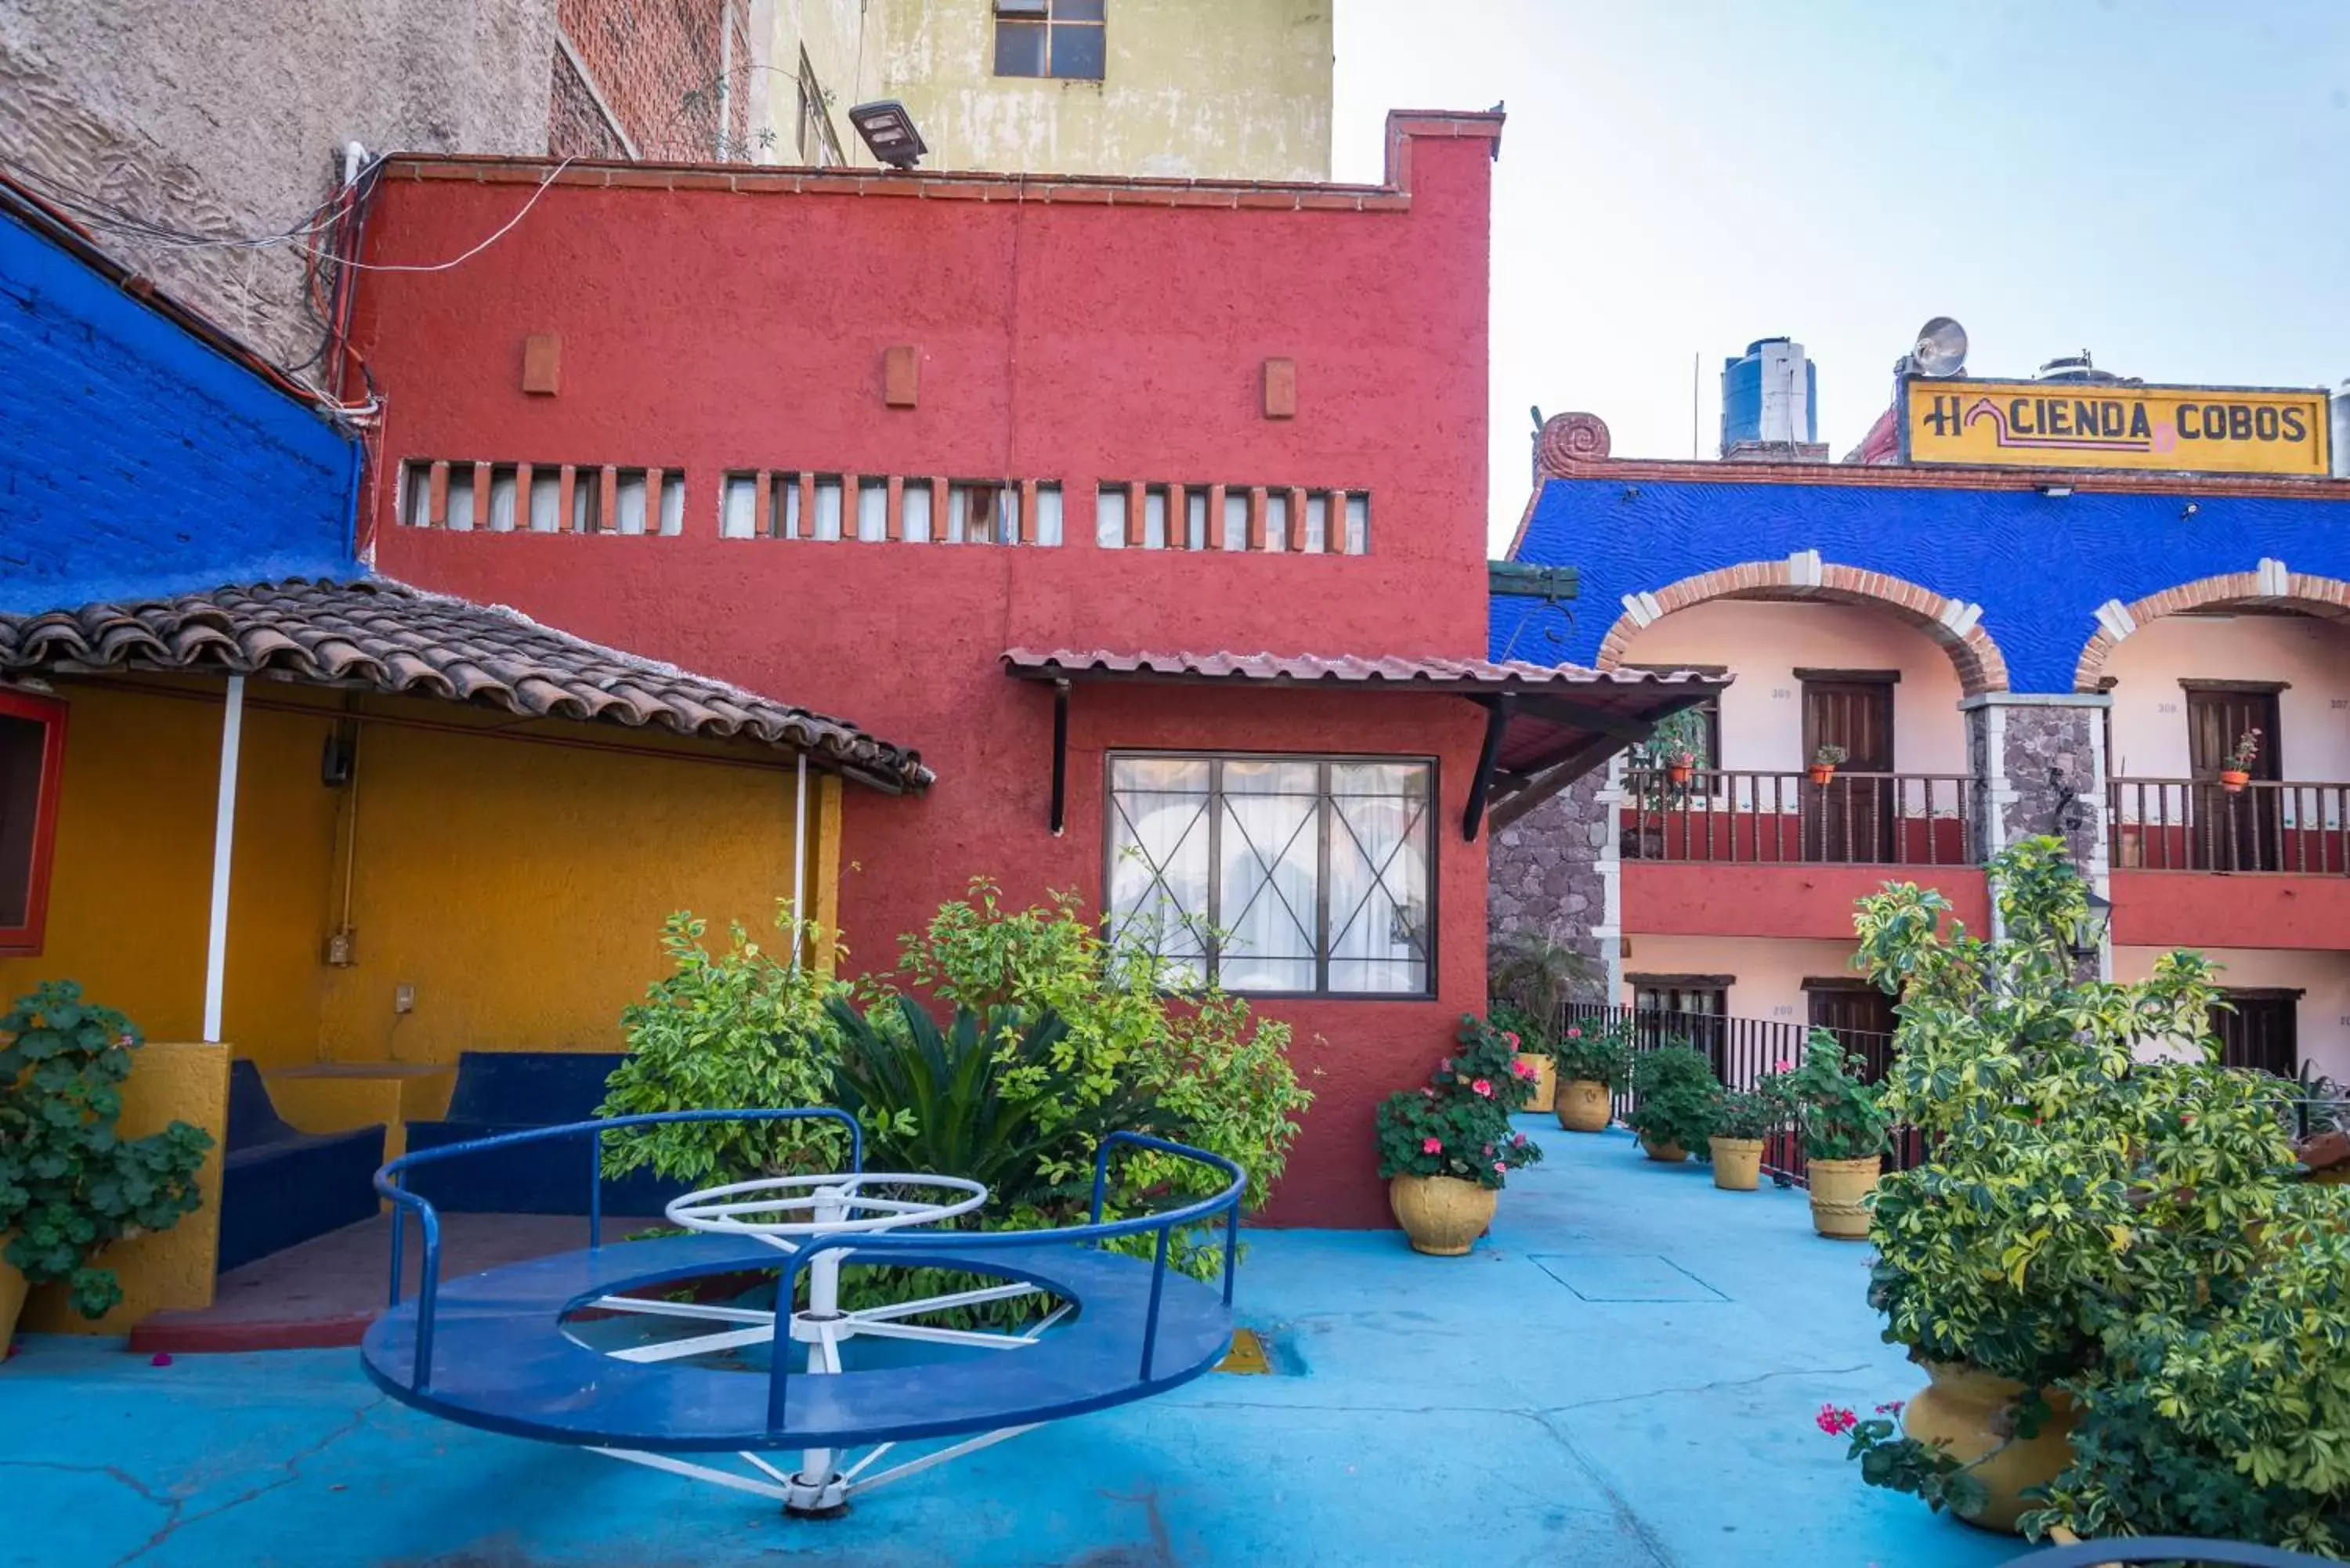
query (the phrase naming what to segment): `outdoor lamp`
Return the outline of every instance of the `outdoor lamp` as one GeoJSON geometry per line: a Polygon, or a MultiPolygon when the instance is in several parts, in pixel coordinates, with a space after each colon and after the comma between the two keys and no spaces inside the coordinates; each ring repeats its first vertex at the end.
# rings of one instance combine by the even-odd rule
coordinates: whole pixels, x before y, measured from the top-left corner
{"type": "Polygon", "coordinates": [[[912,169],[929,151],[902,103],[897,100],[878,100],[851,107],[847,116],[873,155],[882,163],[901,169],[912,169]]]}
{"type": "Polygon", "coordinates": [[[2083,912],[2074,923],[2069,950],[2075,959],[2085,961],[2100,953],[2110,924],[2113,907],[2110,900],[2092,889],[2087,893],[2083,912]]]}

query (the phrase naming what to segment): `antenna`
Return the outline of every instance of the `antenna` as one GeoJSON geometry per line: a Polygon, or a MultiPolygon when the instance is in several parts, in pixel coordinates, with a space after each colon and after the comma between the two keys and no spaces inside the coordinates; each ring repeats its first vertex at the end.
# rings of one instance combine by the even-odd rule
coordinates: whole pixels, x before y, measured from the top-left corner
{"type": "Polygon", "coordinates": [[[1964,329],[1954,318],[1939,315],[1927,322],[1921,328],[1910,357],[1910,368],[1917,373],[1931,377],[1950,376],[1962,370],[1970,341],[1964,329]]]}

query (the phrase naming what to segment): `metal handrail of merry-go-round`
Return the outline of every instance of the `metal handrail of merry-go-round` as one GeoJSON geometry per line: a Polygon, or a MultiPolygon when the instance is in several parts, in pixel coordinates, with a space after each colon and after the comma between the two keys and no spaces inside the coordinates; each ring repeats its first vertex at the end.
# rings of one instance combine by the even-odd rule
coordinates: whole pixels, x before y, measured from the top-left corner
{"type": "MultiPolygon", "coordinates": [[[[1044,1245],[1078,1245],[1153,1231],[1158,1234],[1139,1376],[1148,1382],[1152,1366],[1171,1234],[1223,1216],[1222,1300],[1229,1308],[1233,1295],[1239,1210],[1247,1176],[1237,1163],[1213,1153],[1146,1134],[1118,1130],[1105,1137],[1097,1148],[1089,1223],[1050,1230],[953,1233],[956,1251],[1003,1251],[1044,1245]],[[1220,1191],[1175,1209],[1105,1222],[1100,1218],[1107,1198],[1107,1164],[1112,1150],[1124,1147],[1161,1152],[1216,1168],[1229,1179],[1220,1191]]],[[[827,1106],[751,1110],[704,1109],[635,1115],[528,1129],[403,1155],[378,1170],[373,1183],[380,1195],[417,1217],[425,1249],[418,1294],[411,1386],[421,1393],[429,1385],[441,1256],[440,1218],[430,1201],[400,1186],[400,1178],[413,1168],[492,1150],[571,1137],[586,1137],[590,1143],[588,1247],[600,1247],[602,1134],[608,1130],[662,1124],[821,1118],[840,1121],[850,1130],[852,1174],[863,1171],[863,1134],[853,1115],[827,1106]]],[[[786,1254],[777,1299],[790,1301],[800,1269],[818,1251],[850,1249],[862,1252],[937,1251],[939,1234],[911,1231],[809,1237],[786,1254]]],[[[782,1429],[787,1385],[790,1313],[777,1313],[768,1399],[770,1428],[782,1429]]],[[[390,1303],[400,1305],[405,1214],[395,1214],[392,1231],[390,1303]]]]}
{"type": "Polygon", "coordinates": [[[2264,1545],[2166,1536],[2104,1539],[2064,1544],[2010,1560],[2003,1568],[2122,1568],[2126,1565],[2184,1563],[2218,1568],[2326,1568],[2323,1559],[2264,1545]]]}

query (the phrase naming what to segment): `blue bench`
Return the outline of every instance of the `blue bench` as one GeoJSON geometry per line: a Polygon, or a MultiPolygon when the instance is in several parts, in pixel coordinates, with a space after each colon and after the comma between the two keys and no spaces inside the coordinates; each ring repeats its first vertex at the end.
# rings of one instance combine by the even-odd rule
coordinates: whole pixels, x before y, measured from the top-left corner
{"type": "MultiPolygon", "coordinates": [[[[550,1051],[465,1051],[461,1055],[448,1114],[442,1120],[408,1123],[407,1148],[421,1151],[517,1131],[593,1120],[605,1095],[606,1080],[624,1058],[623,1054],[550,1051]]],[[[421,1165],[406,1175],[410,1188],[443,1212],[586,1215],[591,1141],[584,1136],[515,1146],[459,1161],[421,1165]]],[[[604,1182],[601,1205],[606,1215],[657,1216],[688,1184],[659,1180],[647,1169],[604,1182]]]]}
{"type": "Polygon", "coordinates": [[[224,1272],[317,1236],[376,1216],[380,1206],[371,1178],[384,1159],[385,1128],[378,1125],[337,1133],[302,1134],[277,1115],[257,1065],[248,1059],[232,1061],[220,1220],[218,1268],[224,1272]]]}

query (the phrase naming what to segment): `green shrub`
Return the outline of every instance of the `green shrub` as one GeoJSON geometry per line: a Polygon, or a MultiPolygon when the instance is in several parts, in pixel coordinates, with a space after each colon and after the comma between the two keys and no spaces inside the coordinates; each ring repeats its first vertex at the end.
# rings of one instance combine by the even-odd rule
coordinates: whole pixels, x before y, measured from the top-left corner
{"type": "MultiPolygon", "coordinates": [[[[730,925],[727,950],[714,955],[702,944],[707,923],[681,912],[665,920],[660,943],[674,966],[621,1016],[629,1053],[609,1077],[598,1114],[607,1116],[696,1109],[786,1108],[828,1105],[839,1036],[826,1004],[848,990],[827,973],[790,962],[792,924],[787,905],[779,905],[775,925],[784,939],[775,951],[752,940],[740,924],[730,925]]],[[[680,1123],[607,1133],[603,1168],[615,1177],[649,1165],[661,1178],[705,1187],[775,1175],[839,1169],[847,1165],[847,1139],[837,1122],[816,1120],[680,1123]]]]}
{"type": "Polygon", "coordinates": [[[1678,1145],[1686,1149],[1703,1149],[1715,1127],[1719,1085],[1711,1063],[1704,1054],[1685,1044],[1674,1044],[1639,1054],[1630,1072],[1635,1104],[1626,1121],[1644,1140],[1656,1145],[1678,1145]]]}
{"type": "Polygon", "coordinates": [[[1752,1091],[1724,1087],[1720,1089],[1715,1100],[1714,1137],[1744,1140],[1765,1139],[1780,1129],[1789,1120],[1789,1108],[1781,1097],[1760,1088],[1752,1091]]]}
{"type": "Polygon", "coordinates": [[[1587,1081],[1603,1084],[1613,1093],[1623,1089],[1631,1075],[1634,1054],[1630,1027],[1623,1023],[1590,1024],[1567,1023],[1549,1047],[1560,1082],[1587,1081]]]}
{"type": "Polygon", "coordinates": [[[1758,1090],[1793,1109],[1807,1159],[1830,1160],[1862,1159],[1882,1155],[1887,1146],[1890,1121],[1877,1094],[1858,1077],[1859,1054],[1847,1051],[1830,1031],[1811,1030],[1800,1065],[1790,1071],[1765,1075],[1758,1084],[1758,1090]]]}
{"type": "Polygon", "coordinates": [[[1470,1014],[1461,1021],[1454,1054],[1441,1059],[1424,1087],[1390,1095],[1378,1108],[1376,1123],[1380,1178],[1447,1176],[1497,1189],[1504,1186],[1508,1171],[1541,1159],[1541,1148],[1510,1128],[1509,1114],[1525,1104],[1534,1092],[1533,1079],[1515,1060],[1516,1052],[1503,1032],[1470,1014]]]}
{"type": "Polygon", "coordinates": [[[0,1018],[0,1231],[15,1233],[5,1256],[34,1284],[64,1281],[78,1312],[97,1319],[123,1299],[116,1273],[93,1262],[111,1242],[169,1229],[201,1205],[196,1176],[213,1140],[203,1129],[177,1119],[157,1133],[129,1140],[117,1134],[124,1083],[142,1038],[130,1020],[115,1010],[86,1002],[77,982],[43,982],[0,1018]]]}

